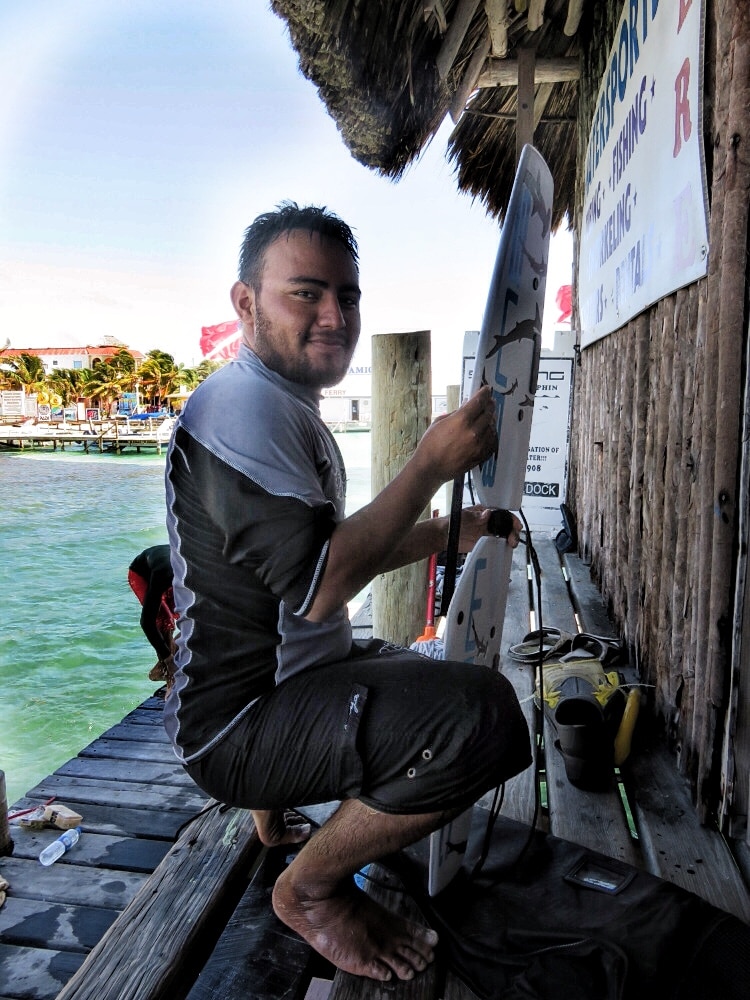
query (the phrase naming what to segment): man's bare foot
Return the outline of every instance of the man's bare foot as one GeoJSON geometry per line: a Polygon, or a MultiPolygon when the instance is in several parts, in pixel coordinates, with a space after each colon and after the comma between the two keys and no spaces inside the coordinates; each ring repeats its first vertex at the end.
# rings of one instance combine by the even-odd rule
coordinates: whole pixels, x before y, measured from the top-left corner
{"type": "Polygon", "coordinates": [[[394,976],[403,980],[410,980],[434,960],[434,950],[438,937],[435,931],[415,924],[383,908],[351,883],[351,888],[339,889],[332,895],[322,898],[312,898],[295,887],[288,868],[277,880],[273,893],[273,907],[279,919],[298,933],[320,954],[343,971],[381,981],[391,980],[394,976]]]}
{"type": "Polygon", "coordinates": [[[309,839],[311,832],[311,825],[303,820],[294,812],[282,810],[253,810],[252,815],[259,838],[265,846],[272,847],[284,844],[292,844],[301,843],[309,839]]]}

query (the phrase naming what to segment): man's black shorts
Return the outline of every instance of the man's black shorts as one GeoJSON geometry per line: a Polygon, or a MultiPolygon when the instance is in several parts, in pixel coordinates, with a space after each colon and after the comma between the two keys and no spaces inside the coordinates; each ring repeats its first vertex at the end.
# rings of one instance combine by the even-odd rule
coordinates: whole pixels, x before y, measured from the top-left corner
{"type": "Polygon", "coordinates": [[[356,648],[352,659],[300,672],[257,702],[237,726],[207,756],[187,767],[195,782],[215,798],[235,806],[256,809],[286,808],[354,797],[384,813],[409,814],[468,807],[486,792],[527,767],[531,761],[528,729],[511,684],[501,674],[484,667],[430,659],[420,654],[374,641],[356,648]]]}

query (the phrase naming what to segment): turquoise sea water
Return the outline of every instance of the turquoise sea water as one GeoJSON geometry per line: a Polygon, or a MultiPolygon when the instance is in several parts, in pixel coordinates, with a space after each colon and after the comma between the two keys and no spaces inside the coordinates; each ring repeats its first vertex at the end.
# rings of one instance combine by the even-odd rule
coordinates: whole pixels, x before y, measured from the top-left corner
{"type": "MultiPolygon", "coordinates": [[[[9,805],[148,697],[158,686],[146,676],[156,659],[138,624],[140,607],[127,582],[128,563],[145,547],[166,541],[164,517],[163,455],[86,455],[73,451],[52,453],[39,450],[23,452],[0,452],[0,612],[3,618],[0,645],[0,769],[5,771],[9,805]]],[[[370,498],[370,434],[364,433],[336,435],[346,463],[349,480],[347,510],[351,513],[370,498]]]]}

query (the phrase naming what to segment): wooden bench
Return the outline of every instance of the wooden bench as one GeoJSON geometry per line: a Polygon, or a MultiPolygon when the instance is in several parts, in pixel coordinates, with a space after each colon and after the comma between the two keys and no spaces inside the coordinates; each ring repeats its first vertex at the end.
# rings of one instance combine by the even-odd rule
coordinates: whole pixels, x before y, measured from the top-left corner
{"type": "MultiPolygon", "coordinates": [[[[621,769],[619,786],[605,799],[597,793],[581,793],[561,776],[558,754],[553,789],[550,793],[553,833],[617,858],[627,832],[632,841],[624,850],[635,849],[634,864],[699,896],[718,908],[731,913],[746,922],[750,922],[750,894],[728,843],[715,827],[701,825],[694,807],[687,779],[678,772],[675,760],[662,741],[655,737],[646,747],[636,740],[633,752],[621,769]],[[591,816],[596,816],[597,830],[591,831],[591,816]]],[[[563,558],[561,570],[546,556],[548,591],[560,593],[560,579],[571,596],[583,630],[600,635],[607,620],[606,609],[585,565],[575,556],[567,555],[563,558]]],[[[541,550],[551,554],[551,546],[541,550]]]]}
{"type": "MultiPolygon", "coordinates": [[[[129,884],[127,905],[100,927],[101,939],[58,943],[56,975],[68,980],[57,1000],[158,1000],[210,1000],[241,996],[247,1000],[351,1000],[469,1000],[473,995],[455,976],[436,966],[411,982],[382,985],[337,972],[275,918],[269,895],[277,875],[295,852],[290,848],[261,849],[248,813],[210,811],[186,827],[172,847],[159,841],[163,857],[151,874],[129,884]]],[[[658,744],[637,750],[607,792],[584,792],[568,783],[550,733],[542,726],[539,769],[531,768],[507,783],[501,815],[528,825],[536,817],[538,829],[642,868],[685,888],[750,923],[748,892],[730,850],[718,832],[699,825],[687,788],[666,750],[658,744]]],[[[115,810],[89,804],[85,812],[101,832],[80,841],[89,850],[100,850],[96,838],[109,836],[114,850],[135,821],[134,804],[138,795],[147,796],[150,780],[181,790],[171,801],[160,837],[205,802],[163,754],[137,737],[163,742],[150,723],[156,713],[151,709],[137,711],[33,791],[36,800],[57,792],[63,801],[93,795],[93,786],[108,774],[106,794],[118,802],[115,810]],[[114,752],[118,739],[129,749],[114,752]],[[122,756],[131,757],[130,771],[122,756]]],[[[503,651],[542,623],[569,631],[612,632],[604,607],[585,566],[572,556],[560,558],[550,540],[537,543],[542,575],[541,604],[521,549],[516,551],[503,639],[503,651]]],[[[501,668],[514,683],[533,733],[537,731],[533,668],[504,656],[501,668]]],[[[51,999],[50,980],[37,990],[0,986],[0,997],[51,999]]],[[[377,886],[366,890],[384,894],[383,903],[392,909],[414,906],[402,892],[377,886]]],[[[321,823],[335,804],[304,811],[321,823]]],[[[149,842],[140,836],[127,842],[135,852],[149,842]]],[[[381,867],[376,880],[385,885],[392,876],[381,867]]],[[[489,794],[475,808],[489,808],[489,794]]]]}

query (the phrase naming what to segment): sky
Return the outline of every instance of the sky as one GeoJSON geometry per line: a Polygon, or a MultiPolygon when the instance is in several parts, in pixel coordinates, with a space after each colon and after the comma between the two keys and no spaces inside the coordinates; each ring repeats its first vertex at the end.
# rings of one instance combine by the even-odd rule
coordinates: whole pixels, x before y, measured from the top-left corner
{"type": "MultiPolygon", "coordinates": [[[[143,353],[158,347],[189,367],[200,362],[200,329],[235,318],[229,298],[242,233],[254,217],[286,199],[327,206],[350,223],[360,244],[363,331],[357,358],[367,357],[372,334],[432,330],[433,392],[458,381],[464,330],[479,329],[500,232],[481,204],[460,193],[445,155],[451,124],[448,120],[417,162],[395,183],[358,164],[350,155],[311,82],[302,77],[283,22],[257,0],[0,0],[0,327],[0,347],[86,346],[111,335],[143,353]]],[[[557,287],[570,282],[572,245],[569,233],[553,238],[547,289],[543,346],[551,346],[557,287]]]]}

